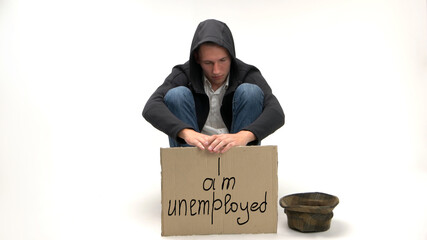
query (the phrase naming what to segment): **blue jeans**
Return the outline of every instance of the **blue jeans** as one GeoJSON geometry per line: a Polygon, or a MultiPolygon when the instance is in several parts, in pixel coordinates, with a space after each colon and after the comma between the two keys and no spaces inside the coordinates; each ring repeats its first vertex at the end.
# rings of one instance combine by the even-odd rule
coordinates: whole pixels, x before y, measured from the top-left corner
{"type": "MultiPolygon", "coordinates": [[[[237,133],[257,119],[262,112],[263,109],[264,95],[261,89],[256,85],[247,83],[243,83],[237,88],[233,97],[232,110],[232,123],[230,133],[237,133]]],[[[165,103],[171,112],[182,121],[190,125],[195,131],[200,132],[197,122],[197,120],[194,99],[191,91],[187,87],[181,86],[169,90],[164,98],[165,103]]],[[[170,147],[175,147],[190,146],[187,144],[181,144],[169,136],[170,147]]]]}

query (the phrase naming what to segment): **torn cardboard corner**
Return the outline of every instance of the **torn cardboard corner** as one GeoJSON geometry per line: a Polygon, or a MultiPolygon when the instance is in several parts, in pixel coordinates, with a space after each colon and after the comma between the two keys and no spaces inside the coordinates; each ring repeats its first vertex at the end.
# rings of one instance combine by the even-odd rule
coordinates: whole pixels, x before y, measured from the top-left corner
{"type": "Polygon", "coordinates": [[[277,204],[278,198],[277,191],[278,187],[277,166],[277,146],[249,146],[247,147],[235,147],[223,154],[214,154],[194,148],[169,148],[161,149],[162,183],[162,236],[183,235],[216,234],[259,233],[277,233],[277,204]]]}

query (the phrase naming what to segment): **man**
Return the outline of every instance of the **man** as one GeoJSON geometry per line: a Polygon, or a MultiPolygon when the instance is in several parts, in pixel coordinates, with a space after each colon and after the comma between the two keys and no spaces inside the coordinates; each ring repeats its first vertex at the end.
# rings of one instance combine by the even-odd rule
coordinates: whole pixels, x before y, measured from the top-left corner
{"type": "Polygon", "coordinates": [[[203,150],[222,154],[234,146],[256,145],[267,136],[279,128],[284,124],[284,113],[277,99],[272,93],[271,89],[257,68],[247,64],[236,58],[234,43],[231,31],[225,23],[215,20],[207,20],[200,23],[197,28],[192,42],[189,61],[173,68],[172,72],[148,100],[143,111],[143,116],[155,127],[168,135],[171,147],[188,146],[195,146],[203,150]]]}

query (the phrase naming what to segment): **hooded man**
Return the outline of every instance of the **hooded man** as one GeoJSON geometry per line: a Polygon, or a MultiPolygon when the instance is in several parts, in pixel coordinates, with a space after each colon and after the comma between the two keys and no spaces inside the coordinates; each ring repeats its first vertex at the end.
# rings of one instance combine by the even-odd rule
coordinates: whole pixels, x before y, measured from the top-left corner
{"type": "Polygon", "coordinates": [[[171,147],[188,146],[195,146],[203,150],[218,153],[225,152],[234,146],[259,145],[260,141],[279,128],[284,124],[284,113],[277,99],[272,93],[271,89],[257,68],[247,64],[236,58],[234,43],[231,31],[225,23],[212,19],[201,22],[196,29],[192,42],[189,62],[173,67],[172,72],[148,100],[143,111],[143,117],[155,127],[168,135],[171,147]]]}

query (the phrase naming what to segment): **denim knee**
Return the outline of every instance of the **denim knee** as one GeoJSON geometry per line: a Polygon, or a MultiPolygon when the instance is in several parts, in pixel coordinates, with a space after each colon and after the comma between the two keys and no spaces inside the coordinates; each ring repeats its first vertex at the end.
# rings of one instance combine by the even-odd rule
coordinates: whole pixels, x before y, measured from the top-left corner
{"type": "Polygon", "coordinates": [[[233,104],[232,108],[233,114],[233,119],[231,129],[231,133],[237,133],[242,129],[249,125],[257,119],[262,112],[263,108],[264,99],[264,95],[261,89],[257,85],[244,83],[237,88],[233,98],[233,104]]]}
{"type": "Polygon", "coordinates": [[[235,94],[234,96],[235,100],[241,101],[245,104],[254,104],[259,105],[259,104],[263,105],[264,96],[263,92],[260,87],[254,84],[247,83],[243,83],[236,89],[235,94]]]}
{"type": "Polygon", "coordinates": [[[164,101],[165,103],[169,108],[173,106],[177,106],[177,107],[182,104],[183,104],[190,99],[193,99],[193,96],[191,90],[186,87],[182,86],[178,86],[180,87],[176,87],[169,90],[164,97],[164,101]]]}
{"type": "MultiPolygon", "coordinates": [[[[197,119],[196,115],[194,99],[191,90],[183,86],[170,89],[164,96],[164,101],[169,110],[175,115],[178,119],[187,124],[196,131],[198,131],[197,119]]],[[[178,140],[173,137],[169,136],[170,147],[186,146],[190,145],[176,142],[178,140]]]]}

